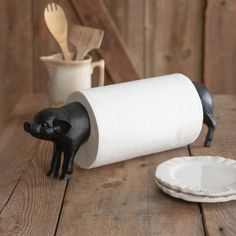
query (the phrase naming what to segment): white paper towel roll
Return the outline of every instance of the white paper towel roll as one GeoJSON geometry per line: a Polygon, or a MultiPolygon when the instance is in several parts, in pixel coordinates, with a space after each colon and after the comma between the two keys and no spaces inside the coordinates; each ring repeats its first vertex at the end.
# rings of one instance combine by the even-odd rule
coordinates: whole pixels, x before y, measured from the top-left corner
{"type": "Polygon", "coordinates": [[[86,108],[90,117],[91,131],[90,136],[87,142],[81,146],[76,156],[75,162],[82,168],[91,168],[109,164],[137,157],[180,147],[190,144],[199,136],[202,127],[203,117],[203,111],[200,98],[192,82],[185,76],[181,74],[172,74],[158,77],[140,80],[90,89],[74,93],[68,98],[67,103],[75,101],[82,103],[86,108]]]}

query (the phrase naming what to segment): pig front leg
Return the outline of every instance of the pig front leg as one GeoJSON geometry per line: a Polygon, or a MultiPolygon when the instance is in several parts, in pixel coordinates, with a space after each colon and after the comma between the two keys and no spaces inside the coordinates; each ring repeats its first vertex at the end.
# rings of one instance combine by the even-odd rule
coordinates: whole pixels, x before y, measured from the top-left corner
{"type": "Polygon", "coordinates": [[[75,149],[71,148],[72,149],[65,150],[64,153],[64,159],[62,169],[62,173],[60,177],[61,180],[69,180],[73,171],[73,163],[76,153],[78,149],[79,148],[75,149]]]}
{"type": "Polygon", "coordinates": [[[53,177],[58,177],[59,173],[60,165],[61,161],[61,157],[62,151],[60,147],[55,143],[53,143],[53,154],[51,162],[51,166],[49,172],[48,171],[47,175],[53,177]]]}

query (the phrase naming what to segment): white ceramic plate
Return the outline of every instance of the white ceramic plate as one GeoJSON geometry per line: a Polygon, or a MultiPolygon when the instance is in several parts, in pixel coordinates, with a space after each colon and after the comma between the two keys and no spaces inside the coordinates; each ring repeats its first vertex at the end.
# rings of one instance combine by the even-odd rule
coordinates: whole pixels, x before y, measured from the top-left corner
{"type": "Polygon", "coordinates": [[[180,157],[171,159],[162,163],[157,167],[155,175],[159,183],[170,189],[177,190],[184,193],[190,193],[195,195],[216,196],[214,197],[236,194],[236,161],[217,156],[196,156],[194,157],[180,157]]]}
{"type": "Polygon", "coordinates": [[[236,200],[236,195],[231,195],[215,197],[203,196],[191,194],[183,193],[179,191],[168,188],[159,183],[157,179],[156,182],[158,186],[162,191],[171,196],[175,198],[178,198],[186,201],[193,202],[201,202],[210,203],[225,202],[233,200],[236,200]]]}

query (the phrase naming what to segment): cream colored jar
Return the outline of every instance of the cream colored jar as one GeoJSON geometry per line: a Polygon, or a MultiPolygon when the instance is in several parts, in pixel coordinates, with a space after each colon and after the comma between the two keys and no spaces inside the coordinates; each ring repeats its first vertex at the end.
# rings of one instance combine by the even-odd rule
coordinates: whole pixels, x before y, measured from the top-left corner
{"type": "Polygon", "coordinates": [[[69,95],[76,91],[80,91],[86,89],[91,88],[92,82],[92,77],[93,71],[95,67],[99,67],[99,86],[104,86],[104,69],[105,65],[104,60],[100,60],[96,62],[92,62],[92,58],[89,56],[86,57],[86,59],[79,61],[64,61],[62,58],[62,54],[58,53],[53,55],[44,57],[40,57],[40,59],[44,64],[49,74],[50,85],[49,90],[49,101],[50,107],[56,107],[64,105],[65,101],[69,95]]]}

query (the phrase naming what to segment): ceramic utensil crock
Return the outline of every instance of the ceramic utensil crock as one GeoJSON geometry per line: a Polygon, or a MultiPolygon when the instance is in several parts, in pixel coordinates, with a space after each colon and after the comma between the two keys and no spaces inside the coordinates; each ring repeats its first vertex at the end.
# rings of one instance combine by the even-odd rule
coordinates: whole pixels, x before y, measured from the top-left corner
{"type": "Polygon", "coordinates": [[[50,83],[49,90],[49,101],[50,107],[56,107],[64,105],[64,103],[67,97],[74,92],[86,89],[91,88],[91,83],[93,71],[95,67],[99,67],[99,86],[104,86],[104,69],[105,65],[104,60],[100,60],[92,63],[92,58],[88,55],[84,60],[78,61],[64,61],[61,53],[60,53],[44,57],[40,57],[40,61],[41,60],[45,66],[49,74],[49,79],[50,83]]]}

